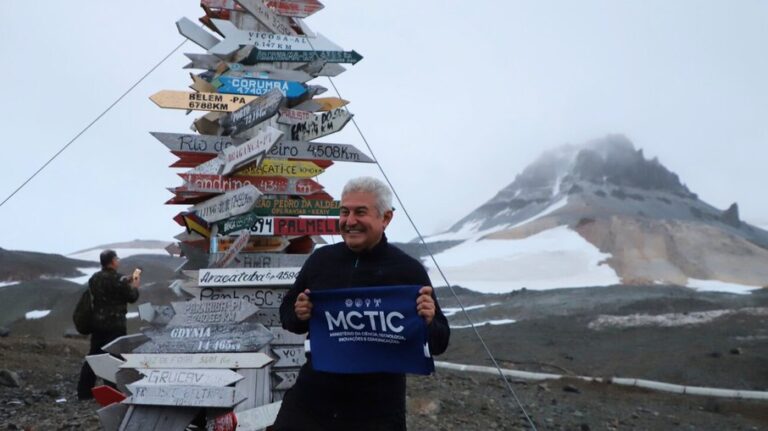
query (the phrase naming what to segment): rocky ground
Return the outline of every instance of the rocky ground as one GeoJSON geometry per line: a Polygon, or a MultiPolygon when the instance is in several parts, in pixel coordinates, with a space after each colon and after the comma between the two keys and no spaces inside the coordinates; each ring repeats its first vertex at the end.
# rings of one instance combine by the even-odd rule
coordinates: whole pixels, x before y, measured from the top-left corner
{"type": "MultiPolygon", "coordinates": [[[[742,296],[700,293],[672,287],[622,287],[530,292],[502,295],[480,295],[459,291],[464,304],[477,306],[469,312],[474,320],[514,318],[517,323],[482,327],[478,329],[504,368],[574,375],[636,377],[678,384],[754,390],[768,390],[768,315],[759,312],[768,302],[768,295],[758,294],[742,296]],[[698,323],[674,326],[643,325],[623,328],[597,318],[602,315],[634,317],[625,321],[642,323],[644,315],[667,316],[663,321],[668,322],[685,317],[698,323]]],[[[542,382],[510,381],[514,393],[539,430],[768,430],[768,402],[678,395],[569,378],[542,382]]],[[[94,402],[76,402],[75,385],[87,343],[84,339],[62,338],[45,339],[15,334],[0,339],[0,421],[0,429],[53,430],[100,430],[94,402]]],[[[531,430],[519,405],[498,376],[441,370],[431,377],[410,377],[408,386],[409,430],[531,430]]],[[[441,360],[467,364],[490,365],[471,329],[454,329],[451,347],[441,360]]],[[[456,304],[443,291],[443,305],[448,308],[456,304]]],[[[457,314],[451,317],[454,325],[464,324],[457,314]]]]}

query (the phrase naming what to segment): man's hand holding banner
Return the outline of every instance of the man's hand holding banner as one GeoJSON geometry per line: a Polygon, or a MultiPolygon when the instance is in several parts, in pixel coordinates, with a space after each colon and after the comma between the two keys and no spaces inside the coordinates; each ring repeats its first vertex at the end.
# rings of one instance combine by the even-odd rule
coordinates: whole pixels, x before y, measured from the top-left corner
{"type": "Polygon", "coordinates": [[[338,373],[371,373],[378,372],[407,373],[428,375],[434,371],[434,364],[427,347],[428,336],[427,325],[422,317],[417,314],[416,299],[422,286],[410,285],[320,290],[311,292],[312,314],[310,321],[310,331],[312,363],[315,370],[338,373]]]}

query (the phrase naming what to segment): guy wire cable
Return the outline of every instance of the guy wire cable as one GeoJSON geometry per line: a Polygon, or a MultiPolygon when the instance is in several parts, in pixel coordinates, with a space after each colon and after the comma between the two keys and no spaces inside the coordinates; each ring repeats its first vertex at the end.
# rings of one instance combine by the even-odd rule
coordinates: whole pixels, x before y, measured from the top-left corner
{"type": "Polygon", "coordinates": [[[161,60],[156,64],[131,86],[110,105],[103,111],[55,154],[0,203],[0,208],[41,172],[83,134],[87,131],[142,82],[153,72],[185,44],[187,40],[186,38],[161,60]]]}
{"type": "MultiPolygon", "coordinates": [[[[397,201],[402,208],[405,215],[411,225],[418,236],[421,243],[427,251],[435,267],[458,303],[464,315],[469,322],[475,334],[480,341],[485,351],[491,360],[499,375],[504,381],[507,388],[533,430],[537,431],[536,427],[502,370],[468,313],[465,307],[447,278],[417,226],[407,210],[404,204],[371,147],[363,132],[358,125],[353,115],[351,120],[379,169],[382,175],[392,191],[397,201]]],[[[343,98],[338,88],[335,84],[331,76],[327,76],[329,81],[337,95],[341,100],[343,98]]],[[[307,36],[308,43],[315,53],[318,60],[322,60],[313,46],[309,36],[307,36]]],[[[349,113],[348,107],[342,107],[349,113]]]]}

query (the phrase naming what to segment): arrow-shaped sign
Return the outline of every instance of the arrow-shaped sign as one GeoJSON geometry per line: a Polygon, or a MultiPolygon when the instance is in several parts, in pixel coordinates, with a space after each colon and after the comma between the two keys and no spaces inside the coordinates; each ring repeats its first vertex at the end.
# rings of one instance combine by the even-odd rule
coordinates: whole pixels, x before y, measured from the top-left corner
{"type": "Polygon", "coordinates": [[[294,110],[300,110],[312,112],[323,111],[325,112],[334,110],[347,105],[349,102],[340,98],[330,97],[324,98],[316,98],[307,100],[293,107],[294,110]]]}
{"type": "Polygon", "coordinates": [[[324,8],[323,4],[315,0],[268,0],[266,4],[280,15],[301,18],[305,18],[324,8]]]}
{"type": "Polygon", "coordinates": [[[277,380],[273,382],[273,390],[286,390],[291,388],[295,383],[298,376],[298,371],[278,371],[273,373],[273,376],[277,378],[277,380]]]}
{"type": "Polygon", "coordinates": [[[293,62],[298,63],[305,62],[309,62],[320,59],[329,63],[344,63],[355,64],[364,58],[356,51],[324,50],[308,50],[304,51],[292,50],[273,50],[275,49],[265,50],[255,48],[251,53],[249,59],[266,62],[293,62]]]}
{"type": "MultiPolygon", "coordinates": [[[[302,254],[266,253],[241,253],[234,261],[230,267],[244,268],[289,267],[301,267],[307,259],[308,255],[302,254]]],[[[220,257],[223,253],[212,253],[209,258],[214,261],[220,257]]]]}
{"type": "Polygon", "coordinates": [[[251,236],[250,232],[246,231],[242,231],[237,238],[233,243],[226,251],[220,260],[215,262],[213,266],[216,268],[226,268],[229,264],[248,244],[251,236]]]}
{"type": "Polygon", "coordinates": [[[147,341],[148,339],[144,334],[131,334],[119,337],[102,347],[102,350],[113,355],[121,355],[125,353],[130,353],[135,348],[147,341]]]}
{"type": "Polygon", "coordinates": [[[236,299],[220,299],[222,300],[208,301],[193,300],[182,302],[172,302],[172,308],[175,313],[167,326],[192,326],[200,324],[233,324],[241,322],[256,313],[259,309],[255,306],[247,302],[236,299]]]}
{"type": "Polygon", "coordinates": [[[162,90],[149,97],[153,102],[162,108],[190,110],[198,110],[220,112],[234,112],[245,107],[248,103],[253,102],[257,103],[260,98],[255,96],[229,95],[214,93],[189,92],[166,90],[162,90]]]}
{"type": "Polygon", "coordinates": [[[206,429],[213,431],[257,431],[268,427],[274,424],[283,401],[279,401],[242,411],[227,413],[214,419],[209,419],[206,425],[206,429]]]}
{"type": "Polygon", "coordinates": [[[226,369],[140,369],[138,370],[144,377],[134,384],[141,386],[161,386],[178,385],[201,386],[210,386],[221,387],[228,386],[243,379],[243,376],[233,371],[226,369]]]}
{"type": "Polygon", "coordinates": [[[238,189],[213,198],[192,207],[192,210],[205,221],[210,223],[248,212],[256,203],[261,193],[253,185],[248,185],[238,189]]]}
{"type": "Polygon", "coordinates": [[[119,367],[122,368],[149,369],[162,368],[182,368],[187,369],[194,368],[217,369],[261,368],[272,362],[272,358],[263,353],[248,352],[250,353],[216,353],[194,354],[141,354],[135,353],[123,355],[127,361],[119,367]]]}
{"type": "MultiPolygon", "coordinates": [[[[277,235],[290,236],[340,235],[339,225],[337,218],[300,218],[278,217],[262,217],[254,216],[255,220],[248,232],[252,235],[272,236],[277,235]]],[[[227,234],[227,232],[224,228],[220,228],[220,233],[227,234]]],[[[222,222],[219,226],[225,226],[222,222]]]]}
{"type": "MultiPolygon", "coordinates": [[[[276,311],[280,307],[284,296],[287,290],[283,288],[276,289],[266,288],[240,287],[207,287],[185,286],[182,289],[200,301],[208,301],[224,299],[234,299],[246,301],[260,308],[260,312],[271,309],[276,311]]],[[[273,334],[277,337],[273,327],[269,327],[273,334]]]]}
{"type": "Polygon", "coordinates": [[[272,177],[277,176],[299,178],[310,178],[315,177],[323,173],[324,169],[309,161],[295,161],[276,159],[267,159],[259,166],[251,165],[237,171],[236,176],[267,176],[272,177]]]}
{"type": "MultiPolygon", "coordinates": [[[[249,240],[242,250],[244,252],[250,253],[259,252],[278,252],[286,249],[290,245],[290,241],[283,237],[275,237],[251,236],[249,240]]],[[[218,242],[218,251],[226,251],[234,244],[235,240],[230,238],[221,238],[218,242]]]]}
{"type": "Polygon", "coordinates": [[[275,337],[271,343],[271,345],[275,346],[290,345],[303,345],[306,339],[306,335],[298,334],[291,332],[286,330],[281,327],[271,327],[269,328],[275,337]]]}
{"type": "Polygon", "coordinates": [[[212,325],[184,327],[143,328],[141,332],[152,339],[133,351],[137,353],[191,353],[214,352],[249,352],[256,351],[270,342],[274,335],[265,327],[258,323],[251,322],[231,325],[212,325]]]}
{"type": "MultiPolygon", "coordinates": [[[[231,76],[241,76],[268,79],[276,79],[300,82],[304,83],[316,77],[306,72],[301,70],[280,69],[270,64],[245,65],[240,63],[226,63],[228,71],[222,72],[222,75],[231,76]]],[[[211,76],[212,80],[216,76],[211,76]]]]}
{"type": "Polygon", "coordinates": [[[222,150],[223,159],[225,164],[222,171],[222,175],[227,175],[237,168],[250,164],[254,164],[257,166],[268,150],[283,136],[283,132],[270,126],[266,126],[259,131],[256,136],[241,145],[235,146],[230,146],[222,150]]]}
{"type": "Polygon", "coordinates": [[[308,159],[368,163],[375,163],[375,161],[354,146],[345,144],[297,141],[291,141],[283,140],[266,152],[266,157],[275,158],[308,159]]]}
{"type": "Polygon", "coordinates": [[[191,53],[187,53],[183,54],[191,61],[183,67],[189,69],[194,69],[215,70],[222,61],[221,58],[214,55],[207,54],[191,53]]]}
{"type": "Polygon", "coordinates": [[[176,25],[179,33],[183,36],[204,49],[208,50],[220,43],[219,39],[208,33],[186,17],[177,20],[176,25]]]}
{"type": "Polygon", "coordinates": [[[216,268],[201,269],[199,273],[198,283],[200,287],[230,287],[263,286],[270,285],[274,286],[281,285],[292,285],[301,268],[294,267],[292,268],[254,268],[248,269],[236,268],[214,269],[216,268]]]}
{"type": "MultiPolygon", "coordinates": [[[[236,135],[255,126],[265,120],[275,115],[280,105],[284,98],[281,92],[277,89],[273,89],[263,96],[251,102],[234,112],[225,116],[218,121],[224,135],[236,135]]],[[[232,96],[235,97],[253,97],[251,96],[232,96]]]]}
{"type": "Polygon", "coordinates": [[[241,176],[235,176],[227,177],[216,175],[207,175],[179,174],[186,182],[182,189],[193,191],[212,193],[221,193],[239,188],[245,185],[251,184],[255,186],[264,194],[287,195],[310,195],[322,191],[323,187],[313,180],[300,178],[241,176]]]}
{"type": "Polygon", "coordinates": [[[272,364],[272,368],[299,368],[306,362],[306,358],[303,346],[274,346],[272,349],[273,354],[276,355],[276,362],[272,364]]]}
{"type": "Polygon", "coordinates": [[[287,129],[286,138],[292,141],[310,141],[326,135],[340,131],[352,118],[352,114],[345,108],[340,108],[320,114],[315,114],[313,118],[309,121],[290,125],[291,126],[284,125],[280,127],[287,129]]]}
{"type": "Polygon", "coordinates": [[[264,198],[258,200],[252,212],[257,215],[264,216],[338,216],[340,211],[340,201],[334,200],[304,199],[268,199],[264,198]]]}
{"type": "Polygon", "coordinates": [[[291,19],[280,16],[275,13],[264,4],[263,0],[234,0],[242,7],[256,18],[260,22],[276,34],[295,35],[296,31],[290,26],[291,19]]]}
{"type": "Polygon", "coordinates": [[[149,133],[172,151],[190,153],[217,154],[222,152],[225,148],[242,144],[246,140],[224,136],[189,134],[154,132],[149,133]]]}
{"type": "Polygon", "coordinates": [[[126,386],[133,396],[125,400],[126,404],[141,405],[178,406],[212,407],[231,408],[247,398],[243,394],[236,393],[235,387],[191,386],[178,385],[160,386],[154,385],[146,386],[133,383],[126,386]]]}
{"type": "Polygon", "coordinates": [[[299,82],[269,79],[242,77],[221,76],[212,82],[212,85],[220,84],[217,89],[218,93],[233,94],[240,94],[260,96],[265,94],[275,88],[279,90],[286,98],[293,99],[298,98],[307,93],[307,87],[299,82]]]}
{"type": "Polygon", "coordinates": [[[269,50],[284,50],[289,51],[293,50],[306,51],[311,51],[316,49],[325,50],[341,50],[338,46],[321,35],[319,35],[315,38],[285,34],[278,34],[266,32],[257,32],[240,30],[230,21],[213,19],[212,21],[217,28],[226,38],[214,46],[208,49],[210,54],[221,55],[229,55],[238,49],[242,46],[252,46],[256,49],[269,50]]]}
{"type": "Polygon", "coordinates": [[[116,382],[116,374],[122,366],[124,367],[125,362],[107,353],[103,354],[86,356],[86,360],[96,376],[110,382],[116,382]]]}

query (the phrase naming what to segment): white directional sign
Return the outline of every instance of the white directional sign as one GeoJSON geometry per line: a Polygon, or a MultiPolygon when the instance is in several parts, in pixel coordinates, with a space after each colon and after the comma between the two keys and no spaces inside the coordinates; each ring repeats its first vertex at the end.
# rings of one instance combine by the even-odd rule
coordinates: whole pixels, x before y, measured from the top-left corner
{"type": "Polygon", "coordinates": [[[275,346],[284,345],[302,345],[306,339],[306,335],[296,334],[286,330],[281,327],[270,327],[270,329],[273,334],[275,338],[272,340],[271,345],[275,346]]]}
{"type": "Polygon", "coordinates": [[[310,141],[326,135],[340,131],[352,117],[352,114],[344,108],[338,108],[331,111],[320,114],[315,114],[313,118],[309,121],[280,126],[287,130],[286,139],[293,141],[310,141]]]}
{"type": "Polygon", "coordinates": [[[264,309],[274,309],[280,307],[286,289],[253,288],[251,287],[201,287],[187,286],[182,289],[191,294],[195,298],[201,301],[207,301],[227,299],[233,299],[245,301],[260,308],[260,312],[264,309]]]}
{"type": "Polygon", "coordinates": [[[235,387],[195,386],[159,386],[155,385],[145,386],[134,383],[126,386],[132,395],[125,403],[137,405],[187,406],[229,408],[244,400],[245,396],[236,392],[235,387]]]}
{"type": "Polygon", "coordinates": [[[207,50],[219,43],[219,39],[218,39],[209,33],[203,30],[201,27],[185,17],[180,19],[175,23],[180,34],[199,46],[207,50]]]}
{"type": "Polygon", "coordinates": [[[211,369],[261,368],[272,362],[272,358],[263,353],[193,353],[191,354],[124,354],[126,362],[119,367],[124,368],[146,369],[155,368],[177,368],[196,369],[200,368],[211,369]]]}
{"type": "Polygon", "coordinates": [[[196,205],[191,209],[200,217],[210,223],[248,212],[256,205],[257,200],[261,194],[259,190],[253,185],[247,185],[238,189],[213,198],[196,205]]]}
{"type": "Polygon", "coordinates": [[[192,300],[181,302],[172,302],[172,306],[175,313],[168,326],[191,326],[197,324],[232,324],[240,322],[251,316],[259,310],[259,308],[245,301],[237,299],[221,299],[223,300],[207,301],[192,300]]]}
{"type": "Polygon", "coordinates": [[[107,381],[112,382],[116,382],[116,374],[125,362],[107,353],[105,354],[86,356],[86,360],[94,372],[95,375],[107,381]]]}
{"type": "Polygon", "coordinates": [[[214,386],[223,387],[237,382],[243,379],[243,376],[233,371],[226,369],[141,369],[137,370],[145,377],[135,383],[144,386],[160,385],[164,386],[173,385],[208,386],[214,386]]]}
{"type": "Polygon", "coordinates": [[[225,39],[209,49],[209,53],[217,55],[228,55],[235,51],[244,45],[253,46],[258,49],[267,50],[296,50],[300,51],[323,50],[340,50],[340,47],[321,35],[319,34],[314,38],[285,34],[278,34],[266,32],[257,32],[240,30],[233,24],[229,21],[214,19],[212,21],[220,32],[225,35],[225,39]]]}
{"type": "Polygon", "coordinates": [[[283,136],[283,132],[273,127],[267,126],[260,130],[256,136],[242,144],[235,146],[231,146],[224,148],[222,152],[225,164],[221,174],[226,175],[243,166],[254,162],[263,158],[266,152],[270,150],[275,143],[283,136]]]}
{"type": "Polygon", "coordinates": [[[298,273],[301,268],[295,267],[288,267],[286,268],[253,268],[249,269],[241,268],[226,268],[218,269],[212,268],[199,270],[198,282],[200,287],[237,287],[277,285],[291,285],[295,280],[298,273]]]}
{"type": "Polygon", "coordinates": [[[274,346],[272,351],[276,357],[276,361],[272,366],[275,368],[297,368],[302,366],[306,361],[304,348],[300,346],[274,346]]]}
{"type": "Polygon", "coordinates": [[[277,378],[273,380],[274,384],[273,389],[278,390],[286,390],[291,388],[295,383],[298,376],[298,371],[279,371],[272,374],[277,378]]]}
{"type": "Polygon", "coordinates": [[[256,431],[267,427],[274,424],[282,402],[279,401],[236,413],[238,431],[256,431]]]}
{"type": "Polygon", "coordinates": [[[294,35],[298,33],[290,26],[291,19],[278,15],[265,5],[263,0],[234,0],[254,17],[272,31],[279,34],[294,35]]]}

